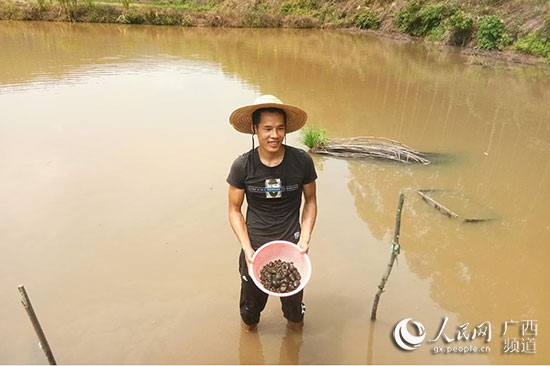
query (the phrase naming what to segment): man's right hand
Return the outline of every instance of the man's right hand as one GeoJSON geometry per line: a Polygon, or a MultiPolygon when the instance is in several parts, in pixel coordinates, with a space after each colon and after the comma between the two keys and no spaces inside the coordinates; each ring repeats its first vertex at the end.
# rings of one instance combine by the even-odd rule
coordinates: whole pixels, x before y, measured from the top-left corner
{"type": "Polygon", "coordinates": [[[252,258],[255,252],[250,246],[249,248],[243,249],[245,256],[246,261],[248,267],[252,262],[253,264],[253,260],[252,258]]]}

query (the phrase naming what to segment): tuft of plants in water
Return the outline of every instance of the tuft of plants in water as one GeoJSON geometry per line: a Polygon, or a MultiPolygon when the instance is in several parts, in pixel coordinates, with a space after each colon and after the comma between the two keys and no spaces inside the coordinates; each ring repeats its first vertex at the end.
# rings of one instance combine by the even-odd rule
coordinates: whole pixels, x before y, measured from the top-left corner
{"type": "Polygon", "coordinates": [[[376,14],[370,8],[366,8],[360,12],[354,19],[353,24],[362,29],[378,29],[380,26],[380,20],[376,14]]]}
{"type": "Polygon", "coordinates": [[[302,143],[312,149],[316,145],[327,145],[327,140],[326,136],[327,130],[322,128],[318,128],[309,126],[307,126],[302,129],[301,134],[301,139],[302,143]]]}
{"type": "Polygon", "coordinates": [[[478,24],[478,46],[480,49],[491,50],[498,49],[504,32],[504,25],[501,19],[494,15],[488,15],[480,18],[478,24]]]}

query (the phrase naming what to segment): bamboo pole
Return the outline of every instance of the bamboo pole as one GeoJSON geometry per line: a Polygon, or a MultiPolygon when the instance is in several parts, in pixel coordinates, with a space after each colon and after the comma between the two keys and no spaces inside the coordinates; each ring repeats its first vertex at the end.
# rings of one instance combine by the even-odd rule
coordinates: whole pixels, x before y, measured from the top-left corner
{"type": "Polygon", "coordinates": [[[56,365],[56,361],[40,324],[32,306],[31,302],[23,285],[19,285],[18,288],[21,295],[22,299],[21,301],[30,319],[36,333],[39,339],[40,345],[46,356],[48,360],[50,365],[56,365]]]}
{"type": "Polygon", "coordinates": [[[376,320],[376,314],[379,301],[381,295],[384,291],[385,285],[388,279],[392,269],[395,260],[400,252],[399,238],[400,232],[401,215],[404,199],[404,195],[405,194],[401,193],[397,210],[394,237],[392,244],[391,254],[389,263],[378,287],[378,290],[375,296],[372,309],[371,316],[371,320],[376,320]]]}

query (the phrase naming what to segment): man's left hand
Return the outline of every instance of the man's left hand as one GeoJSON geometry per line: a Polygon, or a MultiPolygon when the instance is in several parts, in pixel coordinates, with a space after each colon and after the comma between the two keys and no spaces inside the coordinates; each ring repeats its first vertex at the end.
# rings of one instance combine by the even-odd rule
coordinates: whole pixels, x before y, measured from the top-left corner
{"type": "Polygon", "coordinates": [[[300,239],[297,244],[300,249],[300,252],[303,253],[307,254],[309,249],[309,242],[305,240],[300,239]]]}

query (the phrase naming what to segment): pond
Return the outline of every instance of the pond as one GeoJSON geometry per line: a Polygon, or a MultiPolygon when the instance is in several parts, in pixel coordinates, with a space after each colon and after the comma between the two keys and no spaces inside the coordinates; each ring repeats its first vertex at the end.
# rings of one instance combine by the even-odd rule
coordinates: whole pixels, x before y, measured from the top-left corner
{"type": "MultiPolygon", "coordinates": [[[[437,364],[459,363],[490,364],[549,363],[549,294],[544,284],[549,276],[550,198],[550,72],[535,68],[489,68],[469,64],[469,58],[453,50],[359,34],[321,30],[259,29],[221,29],[0,21],[0,236],[0,363],[41,364],[47,362],[20,302],[17,286],[24,283],[59,364],[226,364],[249,363],[354,364],[377,363],[437,364]],[[240,247],[228,223],[226,178],[233,160],[251,147],[250,136],[237,133],[227,121],[233,109],[252,102],[259,94],[272,94],[307,111],[311,125],[328,129],[328,137],[379,136],[394,139],[422,151],[443,154],[443,161],[421,166],[333,158],[312,154],[317,170],[318,217],[311,243],[312,278],[305,291],[306,323],[302,333],[288,332],[277,299],[270,298],[257,333],[242,333],[239,326],[237,262],[240,247]],[[446,217],[421,199],[418,189],[443,189],[461,193],[498,215],[498,220],[471,225],[446,217]],[[376,290],[388,262],[400,192],[405,193],[399,256],[378,307],[378,320],[371,324],[370,311],[376,290]],[[424,324],[427,336],[418,350],[402,352],[391,339],[395,324],[407,317],[424,324]],[[492,340],[434,341],[446,316],[445,336],[456,338],[458,327],[468,322],[467,334],[483,322],[491,322],[492,340]],[[490,353],[434,353],[434,346],[490,346],[490,353]],[[538,334],[522,340],[521,331],[527,320],[537,320],[538,334]],[[507,341],[518,340],[518,352],[505,351],[507,341]]],[[[289,134],[287,144],[305,149],[298,133],[289,134]]]]}

